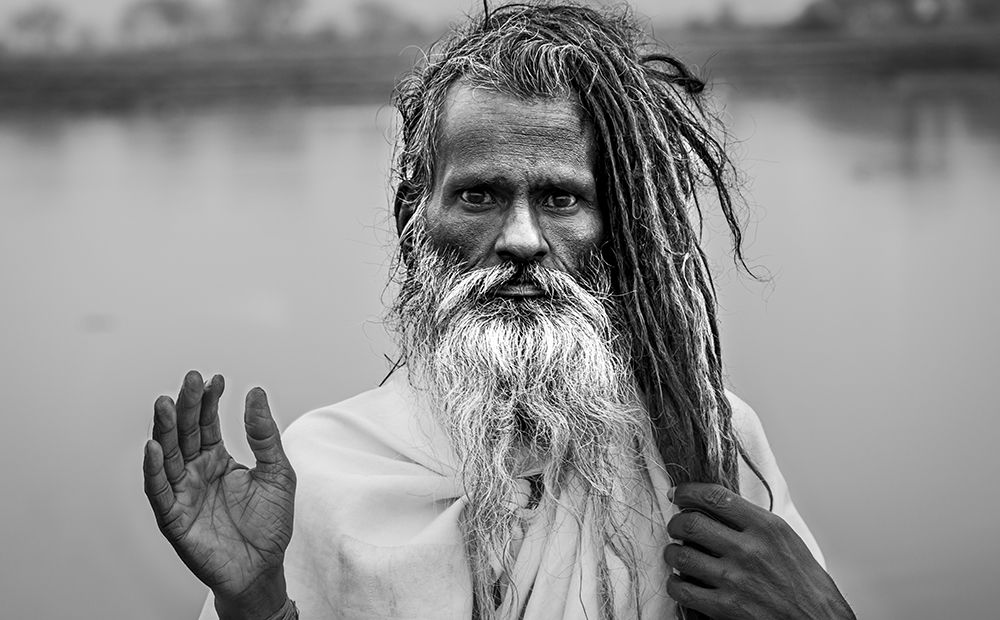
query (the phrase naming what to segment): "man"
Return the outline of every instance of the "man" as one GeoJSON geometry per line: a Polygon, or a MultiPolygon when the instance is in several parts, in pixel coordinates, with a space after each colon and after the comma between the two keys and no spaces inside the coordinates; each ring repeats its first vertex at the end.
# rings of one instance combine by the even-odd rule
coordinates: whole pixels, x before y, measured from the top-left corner
{"type": "Polygon", "coordinates": [[[478,17],[439,44],[399,89],[397,104],[403,119],[395,210],[400,240],[400,292],[392,312],[404,363],[384,386],[302,417],[280,438],[260,388],[246,395],[246,431],[258,465],[251,471],[231,460],[222,443],[216,411],[224,380],[188,373],[176,402],[160,397],[144,464],[146,491],[161,529],[189,568],[213,590],[202,618],[526,618],[854,618],[825,569],[820,552],[793,505],[754,412],[723,389],[714,292],[693,220],[699,195],[707,187],[717,196],[740,249],[727,183],[729,164],[702,111],[701,83],[672,56],[639,54],[645,41],[629,19],[574,6],[506,6],[478,17]]]}

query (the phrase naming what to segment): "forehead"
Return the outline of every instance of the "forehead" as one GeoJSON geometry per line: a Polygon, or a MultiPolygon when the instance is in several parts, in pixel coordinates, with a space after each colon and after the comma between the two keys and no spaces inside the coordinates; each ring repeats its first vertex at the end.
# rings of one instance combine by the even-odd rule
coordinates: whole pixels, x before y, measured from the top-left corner
{"type": "Polygon", "coordinates": [[[444,107],[439,136],[439,176],[452,166],[490,167],[499,172],[527,173],[541,165],[553,172],[561,168],[566,174],[592,175],[595,155],[592,132],[577,103],[569,98],[525,98],[485,88],[474,87],[460,83],[450,89],[444,107]]]}

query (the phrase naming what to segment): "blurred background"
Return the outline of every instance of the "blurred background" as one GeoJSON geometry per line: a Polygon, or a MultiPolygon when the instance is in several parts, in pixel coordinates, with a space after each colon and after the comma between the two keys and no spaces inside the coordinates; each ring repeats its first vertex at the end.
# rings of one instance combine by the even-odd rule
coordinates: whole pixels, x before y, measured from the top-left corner
{"type": "MultiPolygon", "coordinates": [[[[348,2],[325,0],[0,0],[0,390],[6,402],[0,456],[0,617],[14,619],[172,619],[197,617],[205,592],[159,536],[142,492],[140,462],[156,395],[175,392],[186,369],[225,373],[229,388],[221,410],[229,446],[244,463],[250,457],[241,435],[242,394],[253,385],[265,386],[283,428],[304,412],[378,385],[395,350],[382,325],[391,242],[388,176],[396,116],[388,100],[395,80],[448,25],[481,4],[467,0],[348,2]]],[[[767,2],[648,0],[633,3],[662,41],[709,77],[745,180],[748,257],[770,279],[761,283],[735,270],[718,219],[709,220],[706,234],[717,268],[729,384],[759,412],[801,512],[824,548],[832,572],[861,619],[993,618],[1000,565],[1000,499],[996,487],[1000,410],[993,395],[1000,362],[996,233],[1000,228],[1000,3],[990,0],[787,0],[767,2]]]]}

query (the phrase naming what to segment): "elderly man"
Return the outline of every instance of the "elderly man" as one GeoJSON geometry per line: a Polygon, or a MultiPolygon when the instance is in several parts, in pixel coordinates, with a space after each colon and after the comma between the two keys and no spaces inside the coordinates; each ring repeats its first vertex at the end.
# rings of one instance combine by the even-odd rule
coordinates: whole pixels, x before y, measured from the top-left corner
{"type": "Polygon", "coordinates": [[[730,165],[703,112],[702,83],[672,56],[646,52],[642,35],[626,16],[567,6],[507,6],[477,17],[438,44],[399,89],[397,103],[403,119],[395,210],[400,242],[400,291],[392,312],[402,355],[400,368],[379,388],[301,417],[280,439],[263,391],[254,388],[246,398],[246,433],[257,462],[253,471],[233,461],[222,444],[217,412],[224,379],[188,373],[176,402],[160,397],[144,464],[146,491],[161,530],[190,569],[212,590],[202,618],[504,618],[853,618],[852,612],[823,567],[820,552],[794,506],[753,410],[723,389],[714,291],[697,234],[698,200],[707,190],[719,203],[733,231],[738,258],[740,239],[726,182],[730,165]]]}

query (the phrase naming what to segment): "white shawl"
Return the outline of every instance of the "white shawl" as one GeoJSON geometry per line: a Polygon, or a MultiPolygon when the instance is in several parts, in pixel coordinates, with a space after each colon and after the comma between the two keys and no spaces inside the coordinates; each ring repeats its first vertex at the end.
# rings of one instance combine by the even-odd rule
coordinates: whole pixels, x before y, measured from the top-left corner
{"type": "MultiPolygon", "coordinates": [[[[297,604],[302,620],[447,619],[472,619],[471,577],[458,522],[467,501],[446,436],[429,415],[419,409],[404,372],[398,372],[385,385],[335,405],[309,412],[290,426],[283,436],[284,446],[298,477],[293,537],[286,554],[285,571],[290,596],[297,604]]],[[[622,563],[612,553],[597,549],[565,508],[552,507],[529,518],[511,574],[506,576],[500,617],[528,620],[600,620],[599,570],[601,557],[606,560],[618,618],[637,617],[622,563]]],[[[640,558],[640,603],[643,619],[673,620],[675,606],[664,591],[668,570],[661,557],[668,540],[664,526],[676,510],[665,497],[670,484],[658,461],[648,463],[645,483],[649,492],[636,496],[633,514],[647,516],[634,526],[640,558]]],[[[796,511],[754,412],[733,396],[735,422],[749,453],[768,481],[775,496],[774,511],[787,520],[822,561],[817,545],[796,511]]],[[[769,496],[749,469],[740,471],[743,495],[766,508],[769,496]]],[[[202,611],[201,620],[216,620],[211,594],[202,611]]]]}

